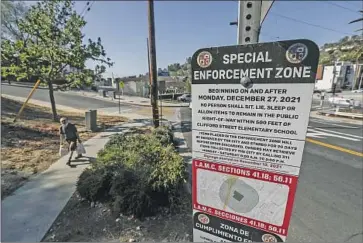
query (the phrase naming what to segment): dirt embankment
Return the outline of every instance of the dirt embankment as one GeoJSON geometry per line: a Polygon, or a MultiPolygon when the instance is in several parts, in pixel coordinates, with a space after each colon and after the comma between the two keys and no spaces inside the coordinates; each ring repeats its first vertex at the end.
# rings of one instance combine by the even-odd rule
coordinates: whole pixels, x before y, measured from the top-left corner
{"type": "MultiPolygon", "coordinates": [[[[59,152],[59,134],[58,136],[59,123],[52,120],[52,114],[50,108],[28,104],[24,110],[20,118],[15,122],[12,122],[21,107],[22,103],[17,101],[1,97],[1,162],[2,170],[1,172],[2,178],[1,182],[2,188],[1,194],[3,199],[19,187],[33,175],[45,170],[53,163],[59,159],[58,150],[59,152]]],[[[96,133],[87,131],[85,129],[84,114],[64,111],[58,111],[59,115],[68,117],[70,121],[76,125],[79,131],[82,142],[96,135],[96,133]]],[[[98,124],[104,123],[106,127],[123,123],[127,120],[121,117],[98,116],[98,124]]]]}

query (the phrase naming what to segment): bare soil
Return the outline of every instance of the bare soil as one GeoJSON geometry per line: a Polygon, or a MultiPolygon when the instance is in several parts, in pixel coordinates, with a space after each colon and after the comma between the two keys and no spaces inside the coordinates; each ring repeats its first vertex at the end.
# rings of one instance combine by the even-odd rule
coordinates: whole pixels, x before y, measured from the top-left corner
{"type": "Polygon", "coordinates": [[[185,194],[185,205],[182,205],[178,213],[170,213],[166,212],[161,215],[140,220],[125,216],[112,214],[107,205],[99,204],[94,205],[81,199],[79,195],[75,193],[42,240],[44,242],[138,242],[186,242],[191,241],[192,229],[192,210],[189,196],[185,194]]]}
{"type": "MultiPolygon", "coordinates": [[[[9,195],[28,180],[30,176],[45,170],[60,158],[58,154],[59,150],[59,134],[58,136],[59,123],[52,120],[52,114],[49,108],[28,104],[21,116],[15,123],[13,121],[23,103],[2,97],[1,98],[1,168],[1,184],[2,188],[1,193],[2,199],[9,195]]],[[[84,114],[58,110],[58,115],[68,117],[70,121],[77,126],[82,142],[96,135],[97,133],[85,130],[84,114]]],[[[98,124],[103,124],[103,128],[105,128],[126,122],[127,118],[106,116],[98,116],[98,124]]]]}

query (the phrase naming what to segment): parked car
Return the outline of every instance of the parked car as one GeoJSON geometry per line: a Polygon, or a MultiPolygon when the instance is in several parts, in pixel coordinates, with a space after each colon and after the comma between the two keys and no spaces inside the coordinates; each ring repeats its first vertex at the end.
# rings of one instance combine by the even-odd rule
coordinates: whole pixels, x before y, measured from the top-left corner
{"type": "Polygon", "coordinates": [[[353,93],[362,93],[363,91],[363,89],[359,89],[355,90],[352,90],[353,93]]]}
{"type": "Polygon", "coordinates": [[[330,97],[328,100],[331,105],[336,106],[345,107],[349,107],[353,105],[352,102],[352,100],[341,97],[330,97]]]}
{"type": "Polygon", "coordinates": [[[191,102],[191,94],[184,94],[176,99],[179,101],[184,102],[191,102]]]}

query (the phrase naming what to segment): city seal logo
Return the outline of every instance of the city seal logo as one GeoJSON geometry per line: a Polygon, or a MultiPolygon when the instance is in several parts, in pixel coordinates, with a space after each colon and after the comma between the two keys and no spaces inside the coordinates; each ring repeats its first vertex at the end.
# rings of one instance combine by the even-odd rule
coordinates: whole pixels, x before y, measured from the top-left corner
{"type": "Polygon", "coordinates": [[[205,224],[209,224],[210,220],[208,216],[204,214],[200,214],[199,216],[198,214],[198,219],[200,223],[205,224]]]}
{"type": "Polygon", "coordinates": [[[209,67],[211,65],[213,57],[212,59],[212,54],[207,51],[202,51],[202,52],[198,54],[197,59],[197,63],[200,67],[205,68],[209,67]]]}
{"type": "Polygon", "coordinates": [[[275,236],[274,236],[270,234],[264,234],[262,237],[262,241],[265,242],[278,242],[275,236]]]}
{"type": "Polygon", "coordinates": [[[297,64],[301,63],[307,56],[308,54],[308,49],[306,45],[301,43],[296,43],[292,45],[291,45],[286,52],[286,58],[290,63],[297,64]]]}

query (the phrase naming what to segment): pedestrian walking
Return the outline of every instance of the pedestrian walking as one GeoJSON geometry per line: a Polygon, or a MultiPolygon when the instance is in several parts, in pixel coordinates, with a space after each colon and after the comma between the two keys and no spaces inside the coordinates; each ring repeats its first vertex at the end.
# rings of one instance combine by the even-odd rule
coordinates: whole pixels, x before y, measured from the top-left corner
{"type": "MultiPolygon", "coordinates": [[[[67,142],[70,150],[70,155],[67,164],[69,167],[72,159],[73,153],[73,152],[77,150],[77,141],[80,145],[82,143],[81,142],[76,126],[68,121],[68,119],[64,117],[63,116],[60,120],[61,125],[59,129],[60,139],[60,146],[63,146],[65,141],[67,142]]],[[[81,158],[83,155],[79,152],[75,158],[76,159],[81,158]]]]}

